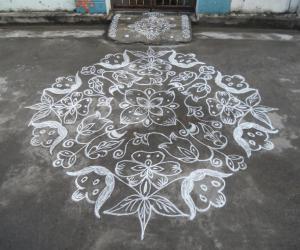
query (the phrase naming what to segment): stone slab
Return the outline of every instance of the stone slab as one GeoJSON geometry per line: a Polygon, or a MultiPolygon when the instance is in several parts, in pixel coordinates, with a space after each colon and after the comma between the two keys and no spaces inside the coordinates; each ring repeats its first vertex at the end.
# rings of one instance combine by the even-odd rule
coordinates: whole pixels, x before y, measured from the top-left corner
{"type": "Polygon", "coordinates": [[[125,43],[131,43],[140,42],[150,44],[172,43],[181,42],[190,42],[192,38],[191,26],[191,22],[188,15],[171,15],[155,12],[146,12],[140,15],[124,14],[116,14],[113,18],[109,30],[108,36],[112,39],[118,42],[125,43]]]}

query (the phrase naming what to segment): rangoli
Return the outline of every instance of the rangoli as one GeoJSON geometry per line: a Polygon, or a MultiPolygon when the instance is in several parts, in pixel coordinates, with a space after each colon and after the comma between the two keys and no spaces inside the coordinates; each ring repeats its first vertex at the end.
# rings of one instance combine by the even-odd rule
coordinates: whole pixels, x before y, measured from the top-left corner
{"type": "Polygon", "coordinates": [[[96,217],[107,216],[130,216],[138,218],[141,228],[141,239],[143,239],[147,225],[153,215],[191,219],[213,207],[218,208],[223,207],[226,202],[224,191],[226,179],[238,171],[246,169],[246,158],[250,158],[257,151],[272,149],[274,145],[270,140],[270,135],[277,132],[271,123],[267,113],[275,109],[261,104],[261,97],[257,89],[250,87],[242,75],[226,75],[198,60],[194,54],[182,54],[170,49],[156,51],[150,47],[147,51],[138,51],[126,50],[122,53],[108,54],[98,63],[83,68],[73,76],[60,77],[50,86],[43,90],[40,102],[29,107],[36,112],[29,123],[33,127],[31,144],[48,150],[53,160],[53,167],[67,169],[66,173],[75,181],[72,199],[77,202],[87,202],[93,204],[96,217]]]}

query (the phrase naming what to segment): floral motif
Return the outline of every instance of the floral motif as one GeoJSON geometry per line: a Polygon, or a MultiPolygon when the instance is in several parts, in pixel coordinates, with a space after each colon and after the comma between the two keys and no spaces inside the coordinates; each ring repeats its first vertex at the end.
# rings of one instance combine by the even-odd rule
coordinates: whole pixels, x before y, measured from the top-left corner
{"type": "Polygon", "coordinates": [[[74,76],[62,77],[58,77],[55,82],[55,83],[52,84],[51,88],[47,88],[46,90],[55,94],[67,94],[78,89],[80,87],[82,83],[78,74],[78,72],[74,78],[74,76]]]}
{"type": "Polygon", "coordinates": [[[207,169],[200,169],[192,172],[182,183],[181,190],[182,196],[188,206],[190,210],[190,219],[193,219],[196,215],[196,211],[200,212],[204,212],[208,210],[212,206],[217,207],[221,207],[225,205],[226,201],[226,197],[222,192],[225,187],[225,182],[223,178],[230,176],[232,174],[226,174],[211,170],[207,169]],[[193,200],[192,193],[196,193],[193,196],[197,198],[193,200]]]}
{"type": "Polygon", "coordinates": [[[68,96],[61,100],[62,107],[61,108],[58,112],[61,116],[63,116],[64,123],[69,124],[74,124],[77,119],[77,115],[85,116],[88,114],[90,105],[92,100],[91,98],[83,98],[83,94],[80,92],[74,92],[69,96],[68,96]]]}
{"type": "Polygon", "coordinates": [[[130,185],[135,186],[142,184],[141,187],[141,192],[145,194],[149,192],[152,184],[157,190],[168,183],[168,177],[171,176],[178,175],[181,171],[180,164],[176,162],[172,161],[164,161],[165,155],[158,151],[153,152],[137,151],[132,156],[132,160],[127,160],[119,162],[116,167],[116,173],[122,177],[126,177],[130,185]]]}
{"type": "Polygon", "coordinates": [[[53,98],[49,95],[46,93],[44,93],[41,98],[41,102],[34,105],[28,107],[28,108],[39,111],[33,116],[33,117],[31,121],[32,123],[44,118],[48,116],[53,112],[56,114],[57,114],[58,110],[62,108],[62,105],[58,104],[55,103],[53,98]]]}
{"type": "Polygon", "coordinates": [[[227,75],[222,76],[222,75],[219,71],[217,76],[215,80],[216,84],[225,89],[226,91],[237,94],[240,93],[244,93],[249,91],[253,89],[250,89],[248,83],[246,82],[244,77],[239,75],[235,75],[231,76],[227,75]]]}
{"type": "Polygon", "coordinates": [[[95,208],[94,212],[97,217],[100,218],[100,214],[99,211],[103,205],[110,196],[114,188],[115,184],[114,175],[108,170],[104,167],[100,166],[92,166],[81,169],[83,170],[72,172],[66,173],[71,176],[76,176],[75,182],[77,189],[72,195],[72,199],[77,202],[86,199],[90,203],[95,204],[95,208]],[[103,189],[102,184],[103,181],[105,185],[103,189]]]}
{"type": "Polygon", "coordinates": [[[248,157],[252,156],[251,155],[251,151],[258,151],[262,149],[270,150],[273,149],[274,145],[270,140],[269,142],[269,134],[276,133],[277,133],[277,130],[271,130],[254,123],[253,123],[246,122],[241,124],[233,131],[234,138],[239,145],[246,151],[248,157]]]}
{"type": "Polygon", "coordinates": [[[221,119],[225,124],[229,124],[232,125],[236,123],[237,118],[242,117],[243,113],[239,108],[240,101],[229,93],[224,91],[219,91],[215,93],[215,98],[209,98],[206,100],[209,110],[210,114],[213,116],[219,116],[219,114],[221,119]]]}
{"type": "Polygon", "coordinates": [[[48,148],[51,154],[56,146],[67,136],[67,132],[66,128],[59,123],[54,121],[44,121],[46,122],[36,123],[31,123],[31,125],[35,127],[34,128],[32,133],[33,137],[31,140],[31,144],[34,146],[42,146],[48,148]]]}
{"type": "Polygon", "coordinates": [[[119,107],[124,108],[121,114],[121,123],[126,124],[131,124],[138,123],[142,122],[144,126],[149,127],[153,123],[164,126],[176,125],[176,115],[173,109],[177,109],[178,104],[174,103],[175,95],[173,91],[167,92],[162,91],[156,92],[152,89],[148,89],[144,92],[136,89],[125,91],[125,102],[121,103],[119,107]]]}
{"type": "Polygon", "coordinates": [[[219,208],[225,205],[225,180],[234,173],[247,168],[246,157],[250,157],[254,152],[272,149],[271,135],[277,133],[267,113],[276,110],[262,105],[258,90],[251,88],[243,77],[238,75],[224,76],[213,67],[205,65],[197,59],[195,54],[183,54],[169,49],[157,51],[150,47],[147,51],[136,51],[126,50],[120,53],[106,55],[99,63],[82,68],[75,76],[59,77],[50,87],[43,90],[40,102],[28,107],[35,112],[29,124],[32,128],[31,145],[49,150],[52,160],[52,166],[69,170],[67,174],[74,178],[75,189],[71,198],[76,202],[83,201],[93,204],[96,217],[100,218],[100,214],[119,216],[137,216],[141,229],[141,240],[145,235],[146,229],[152,215],[172,217],[188,217],[192,219],[199,213],[203,213],[212,207],[219,208]],[[101,159],[103,166],[93,165],[96,159],[101,159]],[[240,154],[235,151],[239,146],[242,150],[240,154]],[[181,186],[181,196],[177,195],[181,186]]]}
{"type": "Polygon", "coordinates": [[[164,61],[158,59],[150,58],[146,58],[148,59],[144,59],[138,60],[132,64],[130,65],[130,69],[133,70],[137,71],[137,74],[143,76],[160,76],[164,73],[162,72],[170,71],[171,69],[171,65],[168,63],[164,61]]]}

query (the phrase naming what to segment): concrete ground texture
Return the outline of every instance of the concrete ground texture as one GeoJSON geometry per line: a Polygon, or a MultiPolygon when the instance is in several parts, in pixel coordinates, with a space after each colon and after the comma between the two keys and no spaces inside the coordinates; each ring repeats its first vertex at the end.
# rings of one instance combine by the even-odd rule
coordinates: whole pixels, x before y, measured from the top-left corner
{"type": "Polygon", "coordinates": [[[299,31],[226,28],[205,28],[193,24],[193,37],[190,43],[150,45],[139,43],[128,44],[116,43],[107,37],[108,25],[47,26],[0,26],[0,249],[27,250],[116,250],[120,249],[199,250],[294,250],[299,249],[300,203],[299,169],[300,155],[300,36],[299,31]]]}

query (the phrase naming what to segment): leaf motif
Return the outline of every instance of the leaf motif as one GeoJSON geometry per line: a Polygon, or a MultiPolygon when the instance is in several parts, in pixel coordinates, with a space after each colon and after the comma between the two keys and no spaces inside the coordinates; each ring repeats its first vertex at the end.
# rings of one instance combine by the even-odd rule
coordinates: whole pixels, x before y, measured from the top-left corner
{"type": "Polygon", "coordinates": [[[29,106],[27,106],[28,109],[37,110],[42,110],[46,108],[46,105],[43,103],[39,103],[29,106]]]}
{"type": "Polygon", "coordinates": [[[156,52],[156,56],[159,57],[165,56],[167,54],[173,52],[169,50],[164,50],[156,52]]]}
{"type": "Polygon", "coordinates": [[[258,91],[254,91],[256,92],[246,98],[245,102],[247,102],[245,103],[251,107],[255,106],[259,104],[261,100],[260,93],[259,95],[258,91]]]}
{"type": "Polygon", "coordinates": [[[251,112],[252,115],[260,121],[266,124],[271,128],[273,128],[272,123],[271,125],[271,121],[270,119],[266,113],[262,112],[258,109],[259,110],[255,109],[252,109],[251,112]]]}
{"type": "Polygon", "coordinates": [[[109,214],[118,216],[129,215],[136,213],[138,209],[139,205],[141,201],[142,200],[140,196],[136,195],[132,195],[127,197],[118,203],[118,204],[111,208],[103,212],[106,214],[109,214]]]}
{"type": "Polygon", "coordinates": [[[110,196],[112,192],[114,189],[115,183],[114,176],[110,173],[106,175],[105,180],[106,186],[99,195],[96,201],[95,205],[94,212],[96,216],[96,217],[100,218],[100,214],[99,212],[101,208],[106,201],[110,196]]]}
{"type": "Polygon", "coordinates": [[[43,109],[45,110],[41,110],[35,114],[33,116],[30,122],[30,124],[35,123],[37,121],[42,119],[46,117],[50,114],[51,110],[49,109],[43,109]]]}
{"type": "Polygon", "coordinates": [[[42,103],[49,104],[47,105],[52,105],[54,102],[53,98],[49,95],[45,93],[44,92],[41,98],[42,103]]]}
{"type": "Polygon", "coordinates": [[[110,123],[111,123],[111,120],[104,118],[102,118],[101,113],[98,111],[95,112],[95,113],[89,116],[84,118],[81,122],[77,128],[77,133],[80,135],[86,136],[91,135],[102,130],[110,123]]]}
{"type": "Polygon", "coordinates": [[[107,155],[108,151],[110,151],[118,147],[123,143],[124,139],[123,140],[109,141],[101,141],[98,145],[90,146],[86,147],[85,151],[89,158],[96,159],[100,157],[104,157],[107,155]]]}
{"type": "Polygon", "coordinates": [[[254,109],[259,111],[262,112],[266,113],[269,112],[276,110],[279,110],[277,108],[267,107],[268,106],[258,105],[260,106],[256,106],[254,109]]]}
{"type": "Polygon", "coordinates": [[[78,190],[75,191],[72,195],[72,200],[76,202],[83,200],[85,197],[85,193],[78,189],[78,190]]]}
{"type": "Polygon", "coordinates": [[[158,195],[154,195],[150,197],[150,202],[155,213],[165,216],[175,217],[178,216],[188,216],[185,214],[176,207],[171,201],[164,197],[158,195]]]}
{"type": "Polygon", "coordinates": [[[101,145],[100,149],[103,150],[108,150],[108,151],[116,147],[120,142],[118,141],[107,141],[109,142],[105,142],[101,145]]]}
{"type": "Polygon", "coordinates": [[[80,134],[84,135],[88,135],[93,134],[93,131],[91,130],[92,128],[95,124],[96,123],[90,123],[85,125],[81,124],[78,127],[78,131],[80,131],[80,134]]]}
{"type": "MultiPolygon", "coordinates": [[[[191,151],[193,150],[189,151],[188,149],[178,146],[179,151],[183,154],[188,158],[190,158],[194,160],[198,157],[191,151]]],[[[195,146],[193,149],[194,149],[194,151],[198,149],[195,149],[195,146]]]]}
{"type": "Polygon", "coordinates": [[[213,135],[212,134],[214,131],[211,127],[203,123],[200,123],[201,126],[204,133],[209,135],[213,135]]]}
{"type": "Polygon", "coordinates": [[[150,219],[151,215],[151,206],[149,201],[147,200],[143,200],[140,205],[138,211],[138,215],[141,227],[141,240],[145,239],[144,238],[144,236],[145,230],[150,219]]]}

